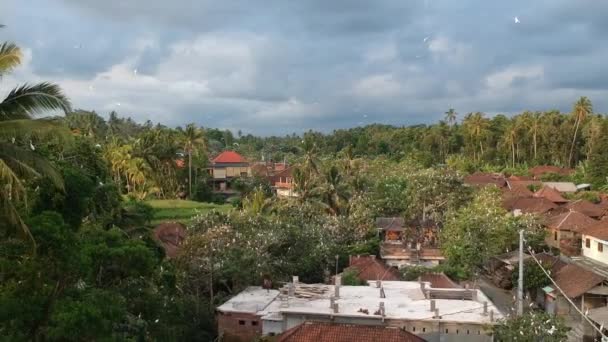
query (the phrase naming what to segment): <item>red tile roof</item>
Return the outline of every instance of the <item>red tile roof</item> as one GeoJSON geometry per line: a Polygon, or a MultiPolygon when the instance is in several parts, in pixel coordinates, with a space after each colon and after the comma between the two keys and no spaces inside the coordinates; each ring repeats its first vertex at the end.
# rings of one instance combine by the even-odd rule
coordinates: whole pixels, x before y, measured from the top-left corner
{"type": "Polygon", "coordinates": [[[564,207],[568,209],[582,213],[590,217],[598,218],[604,215],[607,209],[603,207],[586,200],[576,200],[565,205],[564,207]]]}
{"type": "Polygon", "coordinates": [[[590,226],[585,228],[581,233],[585,235],[588,235],[601,240],[608,241],[608,221],[604,220],[602,220],[590,226]]]}
{"type": "Polygon", "coordinates": [[[534,194],[535,197],[540,197],[545,198],[550,201],[556,203],[566,203],[569,201],[565,199],[564,199],[558,191],[552,188],[547,186],[543,186],[543,188],[542,188],[535,193],[534,194]]]}
{"type": "Polygon", "coordinates": [[[532,197],[513,197],[515,198],[508,199],[504,201],[505,206],[507,210],[519,210],[523,213],[532,213],[543,214],[555,209],[559,207],[554,203],[544,198],[532,197]]]}
{"type": "Polygon", "coordinates": [[[389,327],[365,325],[357,325],[316,322],[306,322],[288,330],[278,337],[277,342],[377,342],[422,342],[426,340],[396,327],[389,327]]]}
{"type": "Polygon", "coordinates": [[[569,211],[549,217],[546,223],[547,227],[558,230],[570,231],[580,233],[586,228],[592,226],[598,222],[598,221],[591,218],[581,213],[573,211],[569,211]]]}
{"type": "Polygon", "coordinates": [[[388,266],[374,256],[365,255],[367,256],[351,256],[349,268],[354,269],[357,271],[359,279],[367,281],[370,280],[377,280],[396,281],[401,280],[399,272],[394,268],[388,266]]]}
{"type": "Polygon", "coordinates": [[[554,278],[557,284],[569,298],[574,298],[578,297],[604,281],[603,277],[574,264],[568,264],[562,268],[559,272],[557,272],[554,278]]]}
{"type": "Polygon", "coordinates": [[[492,173],[486,173],[478,172],[464,177],[464,183],[471,185],[481,186],[488,185],[494,185],[500,188],[506,186],[506,180],[504,176],[500,174],[492,173]]]}
{"type": "Polygon", "coordinates": [[[225,151],[221,153],[218,156],[213,159],[213,163],[245,163],[247,162],[241,155],[236,152],[232,151],[225,151]]]}

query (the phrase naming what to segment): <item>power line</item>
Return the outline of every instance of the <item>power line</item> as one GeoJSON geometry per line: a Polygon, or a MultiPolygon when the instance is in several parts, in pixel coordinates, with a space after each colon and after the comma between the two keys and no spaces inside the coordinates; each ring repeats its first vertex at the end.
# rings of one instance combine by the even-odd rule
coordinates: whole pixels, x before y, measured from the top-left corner
{"type": "Polygon", "coordinates": [[[528,250],[530,254],[533,259],[538,265],[546,276],[566,299],[574,308],[602,337],[602,339],[608,338],[596,325],[596,324],[589,319],[578,307],[564,292],[555,281],[548,272],[542,265],[542,264],[536,257],[532,248],[528,245],[528,250]]]}

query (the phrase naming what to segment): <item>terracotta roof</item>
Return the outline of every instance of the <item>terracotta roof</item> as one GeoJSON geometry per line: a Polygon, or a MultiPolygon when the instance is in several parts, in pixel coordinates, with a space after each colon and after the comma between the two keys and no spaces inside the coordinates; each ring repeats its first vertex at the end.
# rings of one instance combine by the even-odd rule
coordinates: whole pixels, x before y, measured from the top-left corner
{"type": "Polygon", "coordinates": [[[563,175],[567,175],[571,174],[574,170],[566,168],[562,168],[557,166],[545,165],[541,165],[543,166],[537,166],[530,169],[529,170],[530,174],[531,174],[536,178],[543,175],[544,174],[550,173],[554,173],[563,175]]]}
{"type": "Polygon", "coordinates": [[[585,235],[588,235],[601,240],[608,241],[608,221],[604,220],[602,220],[590,226],[585,228],[581,233],[585,235]]]}
{"type": "Polygon", "coordinates": [[[455,283],[448,277],[442,273],[426,273],[428,274],[423,274],[420,278],[421,281],[426,282],[430,282],[432,288],[462,288],[455,283]]]}
{"type": "Polygon", "coordinates": [[[366,325],[356,325],[315,322],[305,322],[286,331],[278,337],[277,342],[350,342],[354,341],[361,342],[375,342],[379,341],[386,342],[422,342],[426,340],[396,327],[389,327],[366,325]]]}
{"type": "Polygon", "coordinates": [[[504,202],[506,209],[511,210],[519,210],[523,213],[532,213],[543,214],[555,209],[559,207],[556,204],[544,198],[532,197],[514,197],[516,198],[509,199],[504,202]]]}
{"type": "Polygon", "coordinates": [[[506,188],[505,194],[506,193],[516,194],[520,196],[525,196],[529,197],[533,196],[533,192],[532,191],[528,189],[528,185],[521,183],[531,183],[529,182],[522,182],[512,183],[508,182],[510,187],[506,188]]]}
{"type": "Polygon", "coordinates": [[[563,207],[565,208],[582,213],[590,217],[598,218],[604,215],[607,209],[603,207],[586,200],[582,200],[578,200],[568,203],[563,207]]]}
{"type": "Polygon", "coordinates": [[[213,163],[245,163],[247,162],[241,155],[236,152],[232,151],[225,151],[221,153],[218,156],[213,159],[213,163]]]}
{"type": "Polygon", "coordinates": [[[155,238],[161,245],[165,251],[166,257],[172,258],[176,256],[182,243],[186,236],[186,230],[184,225],[180,223],[176,222],[167,222],[159,224],[154,230],[153,235],[155,238]]]}
{"type": "Polygon", "coordinates": [[[486,173],[478,172],[464,177],[464,183],[471,185],[481,186],[488,185],[492,184],[498,187],[505,187],[507,183],[505,178],[503,175],[495,173],[486,173]]]}
{"type": "Polygon", "coordinates": [[[507,179],[510,181],[534,181],[533,177],[521,175],[510,175],[507,179]]]}
{"type": "Polygon", "coordinates": [[[395,268],[388,266],[374,256],[365,255],[367,256],[350,256],[350,263],[349,268],[355,269],[357,271],[359,279],[367,281],[370,280],[376,280],[397,281],[401,280],[399,273],[395,268]]]}
{"type": "Polygon", "coordinates": [[[532,185],[537,186],[542,186],[542,182],[541,181],[533,180],[507,180],[507,185],[509,188],[524,187],[527,189],[527,187],[532,185]]]}
{"type": "Polygon", "coordinates": [[[564,292],[568,297],[573,298],[579,297],[586,292],[604,281],[603,277],[574,264],[568,264],[562,268],[559,272],[557,272],[554,278],[557,284],[564,292]]]}
{"type": "Polygon", "coordinates": [[[535,197],[540,197],[545,198],[550,201],[556,203],[565,203],[569,201],[565,199],[564,199],[558,191],[552,188],[547,186],[543,186],[543,188],[542,188],[535,193],[534,194],[535,197]]]}
{"type": "Polygon", "coordinates": [[[275,177],[292,177],[292,168],[290,167],[287,168],[282,170],[274,174],[275,177]]]}
{"type": "Polygon", "coordinates": [[[403,230],[404,223],[404,219],[400,217],[379,217],[377,218],[376,219],[376,224],[377,228],[384,230],[403,230]]]}
{"type": "Polygon", "coordinates": [[[549,217],[546,223],[546,226],[553,229],[569,231],[576,232],[581,232],[586,228],[591,226],[599,222],[581,213],[573,211],[569,211],[549,217]]]}

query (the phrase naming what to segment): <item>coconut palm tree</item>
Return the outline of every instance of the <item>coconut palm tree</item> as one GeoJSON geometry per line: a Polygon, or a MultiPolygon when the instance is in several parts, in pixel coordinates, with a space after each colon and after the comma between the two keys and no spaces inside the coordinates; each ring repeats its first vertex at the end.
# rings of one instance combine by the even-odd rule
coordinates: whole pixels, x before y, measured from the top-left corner
{"type": "MultiPolygon", "coordinates": [[[[15,207],[17,202],[26,200],[26,191],[24,181],[33,177],[48,176],[58,188],[63,188],[63,183],[61,177],[51,164],[35,152],[33,146],[31,151],[20,147],[13,142],[15,137],[26,133],[48,131],[58,128],[52,122],[43,120],[33,120],[34,116],[50,111],[60,110],[66,113],[71,111],[70,102],[57,85],[46,82],[32,85],[25,84],[14,88],[0,103],[0,181],[2,185],[0,189],[0,218],[6,222],[12,227],[18,228],[22,236],[31,240],[35,248],[35,243],[29,229],[24,223],[15,207]]],[[[12,43],[5,42],[0,45],[0,79],[21,64],[22,54],[18,46],[12,43]]]]}
{"type": "Polygon", "coordinates": [[[193,151],[206,148],[205,138],[203,130],[195,126],[195,124],[191,123],[186,126],[182,133],[182,138],[184,146],[184,150],[188,155],[189,178],[188,182],[189,188],[189,196],[192,196],[192,155],[193,151]]]}
{"type": "Polygon", "coordinates": [[[571,146],[569,155],[568,164],[570,166],[572,165],[572,161],[574,149],[576,142],[577,135],[579,127],[581,122],[587,118],[587,116],[591,114],[593,110],[592,108],[592,104],[590,99],[582,95],[574,105],[573,111],[573,115],[575,119],[575,129],[571,146]]]}
{"type": "Polygon", "coordinates": [[[487,132],[489,124],[488,120],[483,113],[478,112],[474,113],[469,113],[465,118],[464,127],[465,125],[466,130],[473,140],[479,143],[480,151],[479,158],[480,160],[484,153],[483,144],[483,139],[487,132]]]}
{"type": "Polygon", "coordinates": [[[324,183],[321,184],[319,191],[322,195],[322,199],[331,214],[336,215],[340,213],[341,209],[348,198],[348,193],[346,184],[343,180],[342,176],[336,166],[332,166],[324,172],[324,183]]]}
{"type": "Polygon", "coordinates": [[[457,117],[458,113],[452,108],[451,108],[443,114],[445,114],[445,121],[451,126],[453,126],[455,124],[457,117]]]}

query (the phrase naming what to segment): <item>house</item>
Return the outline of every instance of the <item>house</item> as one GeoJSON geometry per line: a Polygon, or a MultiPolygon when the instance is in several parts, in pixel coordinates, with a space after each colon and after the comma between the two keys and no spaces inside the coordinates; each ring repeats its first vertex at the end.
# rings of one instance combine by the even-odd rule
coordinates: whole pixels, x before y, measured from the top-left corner
{"type": "MultiPolygon", "coordinates": [[[[556,283],[566,296],[572,300],[578,308],[594,308],[602,306],[606,306],[606,296],[608,288],[605,283],[605,278],[593,272],[575,264],[568,264],[563,267],[553,276],[556,283]]],[[[543,289],[548,297],[545,303],[545,310],[552,314],[577,316],[580,320],[580,315],[576,311],[567,301],[564,297],[552,284],[543,289]]]]}
{"type": "Polygon", "coordinates": [[[529,172],[535,179],[539,179],[543,176],[549,174],[556,174],[565,176],[569,175],[575,171],[573,170],[568,168],[564,168],[555,166],[545,165],[541,165],[543,166],[537,166],[530,169],[529,168],[529,172]]]}
{"type": "Polygon", "coordinates": [[[473,186],[482,186],[493,185],[499,187],[497,188],[502,188],[507,186],[507,182],[505,177],[501,174],[497,173],[489,173],[477,172],[470,175],[464,176],[464,183],[473,186]]]}
{"type": "MultiPolygon", "coordinates": [[[[484,271],[496,286],[505,289],[512,289],[512,275],[519,262],[519,251],[515,250],[501,255],[491,257],[483,266],[484,271]]],[[[524,253],[524,261],[532,257],[524,253]]]]}
{"type": "Polygon", "coordinates": [[[534,197],[543,198],[544,198],[554,203],[559,204],[563,204],[568,202],[568,200],[563,197],[562,196],[559,191],[558,191],[551,187],[544,185],[541,189],[534,193],[534,197]]]}
{"type": "Polygon", "coordinates": [[[376,226],[381,239],[380,254],[381,258],[388,266],[399,267],[407,265],[415,265],[432,266],[437,265],[445,259],[441,252],[439,244],[438,229],[434,226],[423,226],[419,224],[411,224],[406,226],[403,218],[397,217],[381,217],[376,219],[376,226]]]}
{"type": "Polygon", "coordinates": [[[583,199],[581,199],[570,202],[563,206],[563,208],[568,210],[575,211],[579,212],[593,218],[598,219],[602,217],[606,212],[606,208],[583,199]]]}
{"type": "Polygon", "coordinates": [[[271,178],[270,176],[272,186],[276,193],[278,197],[297,197],[297,194],[294,190],[294,184],[292,172],[293,169],[290,167],[277,172],[271,178]]]}
{"type": "Polygon", "coordinates": [[[581,248],[583,256],[597,262],[608,265],[608,221],[600,221],[588,227],[582,231],[581,248]]]}
{"type": "Polygon", "coordinates": [[[599,222],[581,213],[573,211],[570,211],[559,214],[553,215],[546,219],[545,226],[548,234],[545,240],[548,246],[557,248],[563,253],[567,255],[578,255],[579,253],[581,233],[584,229],[599,222]]]}
{"type": "Polygon", "coordinates": [[[250,287],[216,308],[219,334],[227,341],[250,341],[257,336],[283,336],[302,324],[308,322],[331,324],[345,324],[363,327],[398,328],[431,342],[450,341],[492,341],[491,331],[493,326],[504,317],[488,297],[480,289],[444,288],[431,288],[427,282],[407,281],[370,281],[367,286],[343,286],[338,275],[335,285],[299,283],[298,276],[278,290],[266,290],[259,287],[250,287]]]}
{"type": "Polygon", "coordinates": [[[211,162],[210,168],[208,169],[210,176],[210,181],[213,187],[213,191],[229,194],[234,192],[230,187],[230,181],[235,178],[251,176],[251,168],[247,160],[235,151],[224,151],[214,158],[211,162]]]}
{"type": "Polygon", "coordinates": [[[373,255],[366,255],[362,256],[359,255],[355,256],[349,256],[349,267],[345,270],[354,270],[361,281],[384,280],[396,281],[400,280],[400,275],[397,269],[393,267],[389,267],[373,255]]]}
{"type": "Polygon", "coordinates": [[[516,215],[521,214],[546,214],[558,208],[558,206],[553,202],[541,197],[515,197],[513,198],[509,198],[503,201],[503,207],[508,210],[512,212],[516,215]]]}
{"type": "Polygon", "coordinates": [[[424,339],[397,327],[367,326],[351,324],[343,324],[316,322],[305,322],[285,332],[278,337],[277,342],[350,342],[354,341],[361,342],[375,342],[380,341],[403,342],[424,342],[424,339]]]}
{"type": "Polygon", "coordinates": [[[543,186],[546,186],[554,189],[561,193],[574,193],[578,191],[577,187],[574,183],[570,182],[542,182],[543,186]]]}

